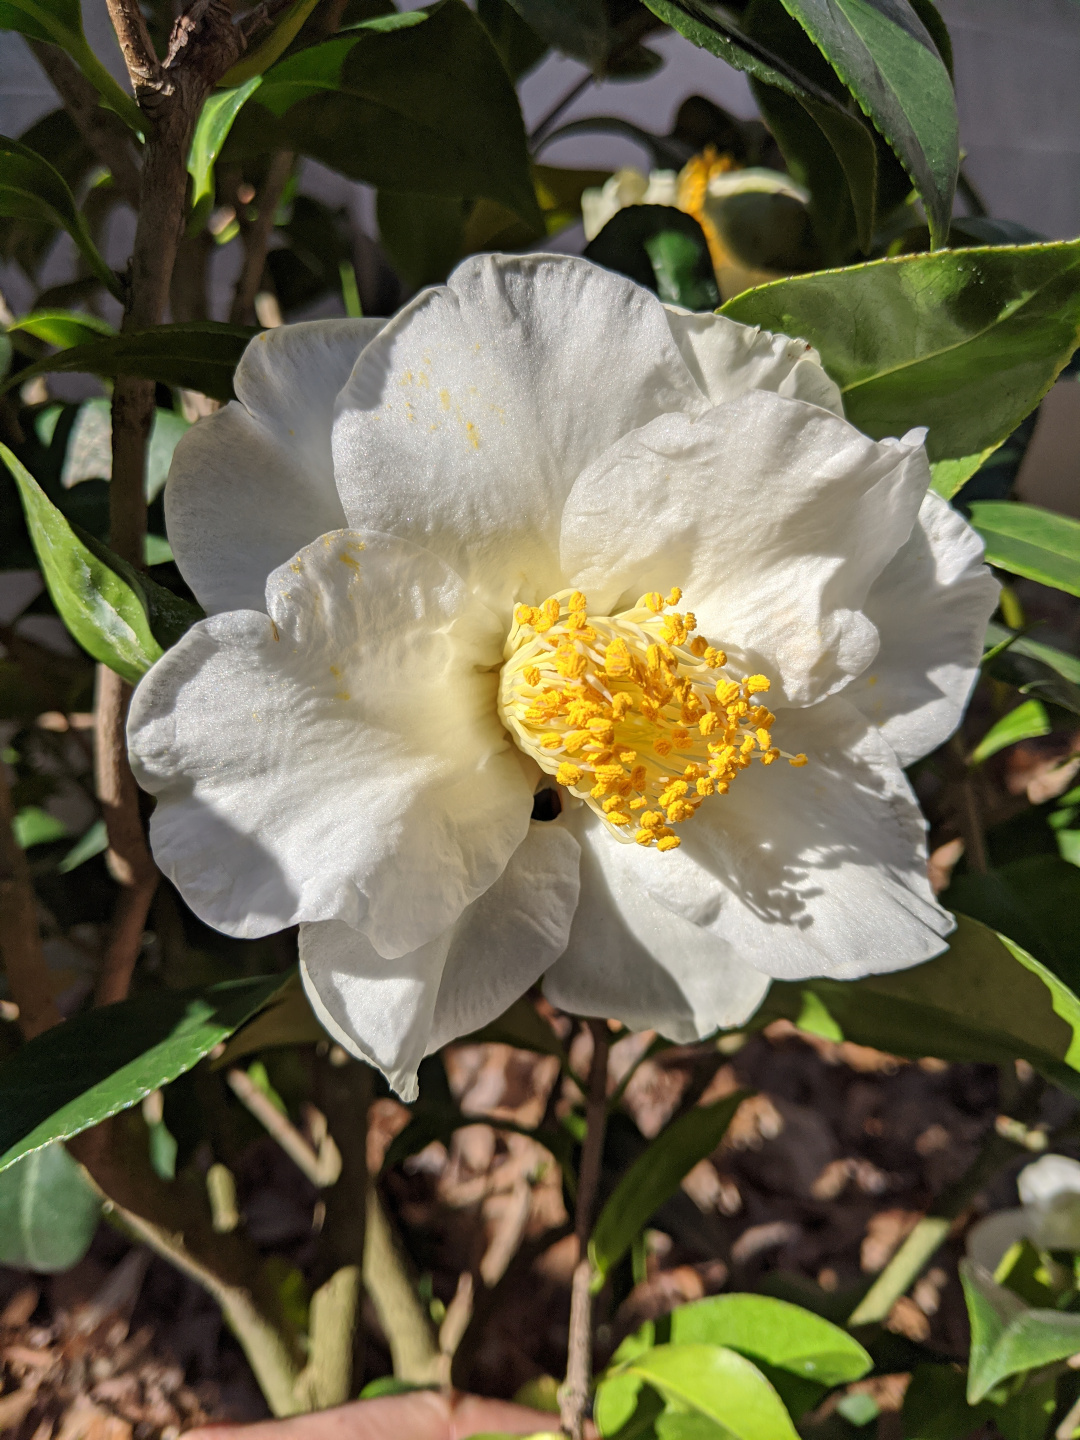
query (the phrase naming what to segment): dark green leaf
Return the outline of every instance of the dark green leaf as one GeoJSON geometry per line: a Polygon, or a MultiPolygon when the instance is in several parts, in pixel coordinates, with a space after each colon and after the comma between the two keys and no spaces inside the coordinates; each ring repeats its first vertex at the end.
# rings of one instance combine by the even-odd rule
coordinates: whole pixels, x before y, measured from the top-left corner
{"type": "Polygon", "coordinates": [[[1035,506],[1012,502],[980,501],[971,506],[972,524],[985,542],[987,563],[1080,597],[1080,521],[1035,506]]]}
{"type": "Polygon", "coordinates": [[[700,1161],[716,1149],[744,1095],[737,1092],[713,1105],[693,1108],[666,1127],[624,1174],[599,1215],[589,1245],[590,1257],[599,1277],[604,1277],[629,1249],[635,1237],[664,1202],[677,1192],[684,1176],[700,1161]]]}
{"type": "Polygon", "coordinates": [[[1021,703],[995,723],[971,753],[969,764],[980,764],[1008,746],[1023,740],[1048,735],[1052,728],[1045,706],[1038,700],[1032,699],[1021,703]]]}
{"type": "Polygon", "coordinates": [[[1016,944],[973,919],[960,914],[946,953],[904,971],[852,981],[810,980],[774,983],[754,1023],[764,1023],[782,1016],[795,1021],[803,1006],[805,990],[812,990],[848,1040],[912,1059],[928,1055],[955,1062],[1007,1062],[1023,1057],[1051,1079],[1077,1095],[1080,1088],[1080,1000],[1059,976],[1016,944]]]}
{"type": "Polygon", "coordinates": [[[124,290],[119,278],[106,263],[97,250],[85,221],[63,176],[37,152],[15,140],[0,135],[0,215],[42,221],[60,226],[70,234],[90,268],[115,297],[124,300],[124,290]]]}
{"type": "Polygon", "coordinates": [[[516,81],[542,59],[549,47],[548,42],[541,38],[521,17],[508,0],[478,0],[477,15],[487,31],[511,78],[516,81]]]}
{"type": "Polygon", "coordinates": [[[107,106],[121,116],[136,134],[141,134],[144,124],[141,113],[131,96],[124,92],[96,57],[87,42],[84,34],[79,0],[0,0],[0,30],[16,30],[28,38],[57,44],[73,58],[101,96],[107,106]]]}
{"type": "Polygon", "coordinates": [[[671,1404],[713,1423],[720,1433],[742,1440],[796,1440],[796,1432],[787,1411],[773,1387],[750,1361],[733,1351],[717,1345],[660,1345],[635,1358],[627,1370],[654,1388],[671,1404]]]}
{"type": "Polygon", "coordinates": [[[1008,936],[1056,974],[1071,989],[1080,990],[1080,871],[1055,854],[1030,855],[999,865],[984,875],[968,872],[954,877],[942,900],[949,908],[962,912],[1008,936]]]}
{"type": "Polygon", "coordinates": [[[72,636],[91,655],[134,685],[163,652],[152,632],[139,594],[78,537],[62,513],[54,506],[31,475],[6,446],[0,445],[0,455],[18,485],[28,525],[52,601],[72,636]]]}
{"type": "Polygon", "coordinates": [[[950,77],[931,37],[906,0],[783,0],[786,9],[803,26],[865,113],[894,150],[924,202],[933,242],[944,245],[948,234],[959,161],[958,122],[950,77]]]}
{"type": "Polygon", "coordinates": [[[312,1011],[298,974],[294,973],[269,1004],[232,1036],[221,1055],[212,1063],[212,1069],[234,1065],[238,1059],[273,1047],[316,1044],[327,1035],[312,1011]]]}
{"type": "Polygon", "coordinates": [[[173,645],[197,621],[205,617],[200,606],[177,595],[142,571],[137,571],[94,537],[74,526],[78,539],[106,566],[131,588],[141,602],[154,638],[163,650],[173,645]]]}
{"type": "Polygon", "coordinates": [[[463,254],[464,202],[460,197],[380,189],[377,198],[377,215],[380,239],[400,276],[415,288],[444,281],[463,254]]]}
{"type": "Polygon", "coordinates": [[[693,217],[667,205],[635,205],[620,209],[586,247],[584,255],[595,263],[624,275],[659,294],[665,302],[679,304],[691,309],[713,309],[720,300],[707,243],[700,225],[693,217]]]}
{"type": "Polygon", "coordinates": [[[53,346],[65,348],[91,341],[102,335],[111,336],[116,334],[114,327],[97,316],[88,313],[57,309],[36,310],[14,321],[8,328],[9,333],[25,332],[53,346]]]}
{"type": "Polygon", "coordinates": [[[902,257],[777,281],[729,300],[722,311],[736,320],[807,339],[819,349],[825,367],[840,386],[848,419],[873,438],[900,435],[913,426],[929,426],[927,449],[936,466],[934,488],[949,498],[988,453],[1010,434],[1048,390],[1076,347],[1080,316],[1080,241],[1031,246],[989,248],[902,257]]]}
{"type": "Polygon", "coordinates": [[[0,1067],[0,1170],[55,1140],[66,1139],[135,1104],[152,1091],[178,1078],[274,997],[285,982],[281,975],[229,982],[199,990],[156,992],[79,1014],[27,1043],[0,1067]]]}
{"type": "Polygon", "coordinates": [[[23,370],[17,378],[19,383],[44,373],[91,373],[105,376],[130,375],[196,390],[223,401],[233,398],[232,377],[245,348],[258,331],[249,327],[205,321],[158,326],[153,330],[129,332],[70,348],[23,370]]]}
{"type": "Polygon", "coordinates": [[[427,22],[387,33],[356,30],[291,55],[267,73],[257,99],[246,107],[233,133],[261,152],[274,125],[267,111],[282,122],[276,128],[279,139],[346,175],[379,187],[450,196],[485,196],[501,202],[530,223],[541,223],[531,179],[521,110],[511,80],[484,27],[463,0],[441,0],[429,10],[427,22]]]}
{"type": "Polygon", "coordinates": [[[985,1398],[1001,1381],[1013,1375],[1043,1367],[1080,1351],[1080,1316],[1047,1309],[1031,1309],[1010,1291],[996,1284],[989,1273],[966,1259],[959,1265],[972,1332],[967,1397],[973,1406],[985,1398]]]}
{"type": "Polygon", "coordinates": [[[526,997],[521,997],[502,1015],[479,1031],[468,1037],[468,1043],[495,1043],[506,1044],[535,1053],[554,1055],[564,1062],[565,1054],[562,1044],[552,1028],[538,1013],[534,1004],[526,997]]]}
{"type": "MultiPolygon", "coordinates": [[[[1013,653],[1023,655],[1044,664],[1074,684],[1080,684],[1080,658],[1054,647],[1045,644],[1027,635],[1020,635],[1013,639],[1009,648],[1013,653]]],[[[1010,637],[1011,632],[992,621],[987,628],[987,644],[998,645],[1010,637]]]]}
{"type": "Polygon", "coordinates": [[[0,1174],[0,1263],[41,1273],[53,1273],[69,1269],[83,1258],[93,1238],[101,1212],[101,1201],[77,1164],[60,1144],[47,1144],[0,1174]]]}
{"type": "Polygon", "coordinates": [[[964,1372],[955,1366],[943,1364],[923,1364],[915,1367],[905,1394],[901,1415],[901,1424],[904,1440],[964,1440],[993,1416],[996,1407],[985,1403],[976,1408],[969,1407],[966,1397],[966,1381],[964,1372]]]}

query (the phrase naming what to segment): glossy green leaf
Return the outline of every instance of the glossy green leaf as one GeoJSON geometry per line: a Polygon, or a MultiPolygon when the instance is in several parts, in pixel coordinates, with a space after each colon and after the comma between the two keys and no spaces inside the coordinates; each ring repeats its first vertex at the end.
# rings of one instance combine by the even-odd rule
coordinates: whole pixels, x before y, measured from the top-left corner
{"type": "Polygon", "coordinates": [[[281,975],[230,982],[196,990],[156,992],[81,1013],[31,1040],[0,1066],[0,1171],[52,1141],[66,1139],[141,1101],[149,1093],[179,1077],[272,999],[286,981],[281,975]]]}
{"type": "Polygon", "coordinates": [[[955,876],[941,900],[948,908],[962,912],[1004,934],[1062,979],[1070,988],[1080,993],[1080,873],[1056,854],[1027,855],[998,865],[982,875],[970,870],[955,876]]]}
{"type": "Polygon", "coordinates": [[[914,426],[928,426],[927,448],[931,461],[953,461],[980,454],[1004,439],[1044,396],[1076,347],[1080,328],[1080,241],[1040,245],[988,248],[902,257],[777,281],[729,300],[721,312],[741,322],[807,339],[820,351],[824,365],[840,387],[848,419],[872,437],[899,436],[914,426]]]}
{"type": "Polygon", "coordinates": [[[117,333],[114,327],[100,317],[84,312],[56,309],[34,311],[19,318],[8,326],[8,331],[18,333],[23,332],[54,346],[66,348],[93,340],[100,336],[111,336],[117,333]]]}
{"type": "Polygon", "coordinates": [[[786,9],[803,26],[865,113],[893,148],[924,203],[934,243],[944,245],[948,234],[959,159],[957,115],[951,80],[932,38],[906,0],[783,0],[786,9]]]}
{"type": "Polygon", "coordinates": [[[968,1260],[962,1260],[960,1268],[971,1330],[971,1344],[967,1393],[969,1404],[977,1404],[1002,1381],[1013,1375],[1040,1368],[1080,1352],[1080,1315],[1064,1313],[1056,1310],[1030,1308],[1009,1290],[997,1284],[988,1273],[968,1260]]]}
{"type": "Polygon", "coordinates": [[[15,30],[28,38],[57,44],[71,56],[101,96],[107,106],[123,118],[136,135],[141,135],[144,123],[140,110],[130,95],[123,91],[94,54],[86,40],[83,28],[79,0],[0,0],[0,29],[15,30]]]}
{"type": "Polygon", "coordinates": [[[241,108],[263,81],[260,73],[254,73],[250,78],[232,88],[213,92],[205,101],[193,134],[186,167],[192,179],[191,207],[195,215],[192,222],[196,230],[201,229],[214,198],[214,164],[241,108]]]}
{"type": "Polygon", "coordinates": [[[128,585],[141,602],[153,637],[163,649],[169,648],[197,621],[205,617],[201,608],[195,603],[182,598],[141,571],[137,571],[94,537],[75,527],[77,536],[91,553],[128,585]]]}
{"type": "Polygon", "coordinates": [[[1080,1000],[1065,980],[1018,945],[973,918],[957,914],[957,927],[944,954],[904,971],[849,981],[818,979],[774,983],[754,1021],[761,1025],[781,1016],[795,1021],[803,1005],[803,992],[812,989],[846,1039],[909,1058],[932,1056],[953,1062],[1007,1062],[1023,1057],[1056,1083],[1080,1095],[1080,1000]]]}
{"type": "MultiPolygon", "coordinates": [[[[549,48],[548,42],[540,37],[522,18],[508,0],[478,0],[477,13],[512,79],[517,80],[540,60],[549,48]]],[[[403,12],[410,15],[418,12],[403,12]]]]}
{"type": "Polygon", "coordinates": [[[1031,505],[1011,502],[981,501],[971,506],[971,523],[985,542],[987,563],[1080,597],[1080,521],[1031,505]]]}
{"type": "MultiPolygon", "coordinates": [[[[161,325],[149,331],[133,331],[72,347],[23,370],[17,378],[18,383],[45,373],[89,373],[105,376],[132,375],[198,391],[220,400],[234,399],[233,373],[248,343],[259,331],[249,327],[206,321],[161,325]]],[[[9,379],[5,389],[17,382],[9,379]]]]}
{"type": "Polygon", "coordinates": [[[264,112],[278,118],[277,139],[346,175],[384,189],[448,196],[488,196],[543,230],[530,173],[524,126],[512,82],[484,27],[463,0],[441,0],[430,9],[424,23],[392,30],[356,29],[291,55],[268,71],[256,100],[245,108],[233,136],[261,151],[274,122],[264,112]]]}
{"type": "Polygon", "coordinates": [[[635,1237],[664,1202],[677,1192],[684,1176],[719,1145],[736,1110],[744,1097],[743,1092],[737,1092],[712,1105],[695,1107],[668,1125],[626,1171],[601,1211],[589,1243],[589,1254],[600,1282],[628,1250],[635,1237]]]}
{"type": "Polygon", "coordinates": [[[715,1424],[736,1440],[796,1440],[797,1433],[777,1392],[755,1365],[734,1351],[714,1344],[660,1345],[639,1356],[627,1367],[629,1372],[657,1390],[669,1403],[715,1424]]]}
{"type": "Polygon", "coordinates": [[[228,87],[242,87],[253,79],[257,79],[277,61],[291,43],[319,0],[295,0],[294,4],[285,11],[269,36],[251,52],[245,55],[221,77],[218,85],[228,87]]]}
{"type": "Polygon", "coordinates": [[[62,874],[68,873],[107,849],[108,841],[106,826],[102,818],[93,823],[76,843],[60,861],[56,869],[62,874]]]}
{"type": "Polygon", "coordinates": [[[12,829],[17,844],[23,849],[28,849],[37,844],[49,843],[66,837],[68,833],[66,825],[59,819],[38,806],[25,806],[15,814],[12,824],[12,829]]]}
{"type": "Polygon", "coordinates": [[[45,222],[60,226],[69,233],[92,271],[117,299],[124,300],[124,291],[120,279],[98,252],[85,221],[64,178],[51,164],[35,151],[15,140],[0,135],[0,215],[45,222]]]}
{"type": "MultiPolygon", "coordinates": [[[[1072,683],[1080,685],[1080,658],[1052,646],[1047,645],[1027,634],[1014,637],[1008,648],[1011,652],[1041,662],[1072,683]]],[[[997,646],[1014,634],[995,622],[990,622],[987,629],[986,643],[990,646],[997,646]]]]}
{"type": "Polygon", "coordinates": [[[86,544],[10,450],[0,444],[0,455],[18,485],[28,526],[51,598],[70,633],[90,655],[134,685],[163,652],[152,632],[143,603],[135,589],[86,544]]]}
{"type": "Polygon", "coordinates": [[[852,1336],[829,1321],[800,1306],[768,1296],[752,1294],[724,1294],[677,1307],[670,1315],[670,1341],[674,1344],[706,1344],[726,1346],[754,1360],[830,1386],[849,1383],[862,1377],[872,1368],[872,1358],[852,1336]]]}
{"type": "Polygon", "coordinates": [[[61,1144],[49,1144],[37,1150],[0,1174],[0,1263],[41,1273],[54,1273],[71,1268],[83,1258],[93,1238],[101,1213],[101,1199],[61,1144]]]}
{"type": "Polygon", "coordinates": [[[214,1070],[234,1065],[238,1059],[266,1049],[283,1046],[316,1044],[325,1037],[326,1033],[311,1009],[298,974],[294,973],[269,1004],[232,1036],[221,1055],[211,1063],[214,1070]]]}
{"type": "Polygon", "coordinates": [[[720,300],[706,238],[697,220],[673,207],[664,205],[633,205],[619,210],[586,247],[584,256],[597,264],[628,277],[657,293],[665,303],[674,303],[689,309],[714,309],[720,300]]]}
{"type": "Polygon", "coordinates": [[[971,753],[969,764],[980,764],[1008,746],[1023,740],[1043,736],[1050,733],[1052,726],[1045,707],[1040,700],[1032,699],[1021,703],[995,723],[971,753]]]}
{"type": "Polygon", "coordinates": [[[389,255],[398,274],[414,288],[443,282],[462,256],[464,248],[464,203],[461,197],[380,188],[377,199],[377,217],[380,241],[389,255]]]}

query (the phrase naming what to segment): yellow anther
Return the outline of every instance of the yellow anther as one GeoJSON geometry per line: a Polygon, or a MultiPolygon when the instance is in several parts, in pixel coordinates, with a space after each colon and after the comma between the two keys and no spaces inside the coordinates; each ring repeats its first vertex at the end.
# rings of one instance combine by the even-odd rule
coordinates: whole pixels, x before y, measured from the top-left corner
{"type": "Polygon", "coordinates": [[[617,637],[606,646],[605,653],[605,668],[608,675],[612,676],[621,677],[629,675],[632,670],[632,658],[626,641],[621,637],[617,637]]]}
{"type": "Polygon", "coordinates": [[[789,763],[792,767],[799,768],[805,766],[808,762],[808,758],[804,753],[799,753],[794,756],[789,758],[789,763]]]}
{"type": "Polygon", "coordinates": [[[540,606],[536,618],[531,622],[534,629],[539,633],[546,633],[559,621],[561,609],[558,599],[549,598],[540,606]]]}
{"type": "Polygon", "coordinates": [[[696,634],[693,613],[663,613],[683,598],[677,586],[666,597],[654,591],[623,615],[590,616],[584,593],[564,591],[536,606],[516,605],[499,680],[499,715],[515,742],[549,774],[588,803],[616,837],[667,851],[678,847],[679,837],[672,828],[690,821],[709,797],[725,794],[740,772],[758,758],[767,766],[782,757],[797,767],[807,759],[779,751],[770,732],[776,717],[752,697],[770,688],[766,676],[728,679],[709,674],[728,662],[725,653],[696,634]]]}

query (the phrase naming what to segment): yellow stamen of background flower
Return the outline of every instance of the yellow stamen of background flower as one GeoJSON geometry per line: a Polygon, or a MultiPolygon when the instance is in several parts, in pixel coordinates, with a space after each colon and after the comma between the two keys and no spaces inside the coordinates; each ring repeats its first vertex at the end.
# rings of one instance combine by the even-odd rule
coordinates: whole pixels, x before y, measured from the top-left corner
{"type": "MultiPolygon", "coordinates": [[[[738,681],[714,674],[728,664],[726,654],[697,635],[694,614],[671,612],[683,594],[676,586],[666,598],[656,591],[643,596],[634,608],[614,616],[590,616],[582,592],[563,592],[536,606],[517,606],[499,682],[499,716],[520,748],[599,815],[618,838],[668,852],[681,843],[673,827],[689,821],[708,797],[726,794],[739,773],[756,759],[767,766],[785,754],[773,744],[771,729],[776,717],[753,697],[770,689],[769,678],[757,674],[738,681]]],[[[785,756],[794,767],[807,764],[806,755],[785,756]]]]}
{"type": "Polygon", "coordinates": [[[691,158],[678,176],[676,197],[677,207],[697,220],[701,226],[707,241],[714,270],[730,264],[732,258],[724,246],[714,224],[705,211],[705,203],[709,182],[713,177],[740,168],[729,154],[718,155],[714,146],[706,146],[702,153],[691,158]]]}

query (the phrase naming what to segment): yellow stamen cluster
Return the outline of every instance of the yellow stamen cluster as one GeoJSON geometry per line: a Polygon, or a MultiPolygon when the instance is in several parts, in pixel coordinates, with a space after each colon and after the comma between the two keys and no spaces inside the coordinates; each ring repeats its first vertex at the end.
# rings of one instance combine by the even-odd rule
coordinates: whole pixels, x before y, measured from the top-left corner
{"type": "Polygon", "coordinates": [[[736,680],[717,674],[727,667],[727,655],[697,634],[694,614],[674,611],[682,595],[677,586],[666,597],[656,592],[644,595],[634,608],[615,616],[589,616],[585,594],[565,591],[536,606],[518,605],[507,642],[499,689],[499,714],[518,745],[561,784],[589,804],[619,838],[667,851],[681,844],[673,827],[690,819],[708,796],[725,794],[738,773],[757,759],[766,766],[783,757],[796,767],[807,764],[806,755],[787,755],[773,745],[771,730],[776,717],[754,698],[770,690],[770,680],[759,674],[736,680]]]}
{"type": "Polygon", "coordinates": [[[706,236],[714,271],[731,263],[731,258],[712,220],[706,212],[705,205],[709,181],[715,176],[740,168],[729,154],[717,154],[716,148],[710,145],[690,159],[679,174],[677,186],[677,207],[697,220],[706,236]]]}

